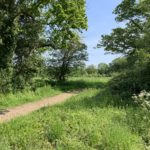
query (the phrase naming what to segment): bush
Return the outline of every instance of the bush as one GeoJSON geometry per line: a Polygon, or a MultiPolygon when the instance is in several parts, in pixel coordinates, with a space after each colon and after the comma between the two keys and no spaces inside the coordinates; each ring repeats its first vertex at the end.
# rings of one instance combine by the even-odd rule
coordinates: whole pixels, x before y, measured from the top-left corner
{"type": "Polygon", "coordinates": [[[9,75],[10,70],[8,73],[8,69],[6,70],[0,70],[0,93],[7,93],[11,91],[12,90],[11,77],[9,75]]]}
{"type": "Polygon", "coordinates": [[[146,149],[149,150],[150,146],[150,119],[149,121],[150,113],[150,92],[147,92],[144,90],[142,91],[137,95],[135,93],[132,97],[132,98],[137,106],[139,106],[139,107],[132,109],[130,109],[132,110],[127,112],[127,121],[133,131],[138,133],[142,138],[145,143],[146,149]]]}
{"type": "Polygon", "coordinates": [[[135,103],[139,104],[144,110],[149,111],[150,111],[150,92],[146,92],[144,89],[143,91],[141,91],[139,95],[134,94],[132,98],[134,99],[135,103]]]}
{"type": "Polygon", "coordinates": [[[138,93],[144,89],[148,91],[150,90],[150,76],[148,68],[145,68],[141,69],[137,69],[135,70],[122,73],[120,75],[116,76],[109,82],[109,86],[112,92],[114,93],[118,93],[124,98],[130,97],[134,94],[133,93],[137,94],[138,93]]]}

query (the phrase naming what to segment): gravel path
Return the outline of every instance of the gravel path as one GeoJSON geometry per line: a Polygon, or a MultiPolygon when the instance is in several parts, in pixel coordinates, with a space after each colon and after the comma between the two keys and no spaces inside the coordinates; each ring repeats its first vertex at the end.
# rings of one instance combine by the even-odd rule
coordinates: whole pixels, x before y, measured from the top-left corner
{"type": "Polygon", "coordinates": [[[39,101],[35,102],[28,103],[23,105],[12,108],[5,110],[0,110],[0,120],[1,124],[3,122],[10,121],[10,120],[20,116],[22,116],[26,115],[30,113],[46,106],[50,106],[61,103],[65,101],[69,98],[77,94],[77,92],[70,92],[68,93],[63,93],[59,95],[43,99],[39,101]]]}

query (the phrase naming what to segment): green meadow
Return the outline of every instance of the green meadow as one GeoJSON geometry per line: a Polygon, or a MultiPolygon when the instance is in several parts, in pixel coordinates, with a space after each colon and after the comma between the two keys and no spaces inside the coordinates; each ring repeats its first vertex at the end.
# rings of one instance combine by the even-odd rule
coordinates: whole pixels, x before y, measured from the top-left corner
{"type": "MultiPolygon", "coordinates": [[[[53,90],[63,92],[69,89],[73,90],[82,90],[79,94],[69,99],[64,103],[51,107],[45,107],[24,117],[20,117],[11,121],[7,123],[0,124],[0,149],[5,150],[79,150],[77,149],[84,150],[144,150],[145,146],[144,142],[142,138],[142,132],[139,132],[140,124],[143,121],[134,117],[134,114],[139,112],[139,110],[136,111],[133,106],[125,106],[121,104],[121,100],[119,94],[112,95],[107,86],[107,82],[108,82],[110,78],[72,78],[67,81],[63,86],[60,84],[56,84],[53,90]],[[136,123],[134,119],[137,119],[136,123]]],[[[43,95],[47,96],[50,91],[51,94],[51,90],[45,90],[46,94],[43,95]]],[[[12,104],[10,99],[10,104],[4,106],[11,106],[12,104]]],[[[41,90],[42,94],[44,92],[41,90]]],[[[31,100],[35,100],[34,98],[31,100]]]]}

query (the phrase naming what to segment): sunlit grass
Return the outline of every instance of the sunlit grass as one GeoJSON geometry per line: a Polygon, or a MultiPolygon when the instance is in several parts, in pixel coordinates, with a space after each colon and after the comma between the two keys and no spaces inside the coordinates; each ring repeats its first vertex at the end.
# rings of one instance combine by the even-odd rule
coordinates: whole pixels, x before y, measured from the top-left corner
{"type": "Polygon", "coordinates": [[[29,91],[18,92],[14,94],[12,93],[4,95],[5,94],[0,94],[0,109],[4,109],[5,108],[17,106],[22,104],[39,100],[42,98],[46,97],[53,96],[62,92],[77,90],[80,90],[93,87],[94,88],[103,86],[109,79],[110,78],[86,78],[83,77],[79,78],[71,78],[67,81],[63,83],[57,84],[53,86],[53,84],[51,87],[51,84],[37,89],[36,91],[29,91]],[[100,82],[103,81],[102,83],[100,82]]]}
{"type": "MultiPolygon", "coordinates": [[[[117,95],[113,95],[109,92],[104,83],[103,84],[104,79],[96,79],[92,81],[88,77],[85,81],[88,87],[78,95],[73,97],[63,104],[51,107],[46,107],[29,115],[25,117],[21,117],[10,122],[0,125],[0,149],[7,150],[17,149],[42,150],[144,150],[144,145],[142,139],[137,132],[133,132],[130,125],[127,121],[127,113],[129,108],[125,108],[119,105],[115,105],[115,101],[119,101],[120,97],[117,95]],[[93,87],[92,82],[99,84],[104,86],[99,86],[93,87]]],[[[77,79],[74,80],[78,83],[77,79]]]]}
{"type": "Polygon", "coordinates": [[[36,101],[41,99],[45,97],[52,96],[60,93],[60,90],[52,88],[51,86],[46,86],[44,87],[38,88],[35,92],[31,91],[18,92],[14,94],[11,93],[6,95],[0,95],[0,108],[5,108],[12,107],[26,103],[36,101]]]}

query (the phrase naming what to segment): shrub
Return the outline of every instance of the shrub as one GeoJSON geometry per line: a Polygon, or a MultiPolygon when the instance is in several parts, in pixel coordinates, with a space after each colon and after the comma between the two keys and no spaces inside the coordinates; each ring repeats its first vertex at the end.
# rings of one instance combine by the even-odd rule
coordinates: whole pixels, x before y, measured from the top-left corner
{"type": "Polygon", "coordinates": [[[145,68],[138,70],[129,71],[119,74],[121,75],[116,76],[109,82],[109,86],[112,92],[114,93],[118,93],[124,98],[130,97],[134,94],[133,93],[137,94],[144,89],[148,91],[149,89],[150,91],[150,79],[149,70],[146,68],[145,68]]]}
{"type": "Polygon", "coordinates": [[[12,86],[11,83],[11,79],[9,75],[7,74],[9,74],[8,71],[9,70],[0,70],[0,93],[6,93],[10,92],[12,88],[10,87],[12,86]]]}
{"type": "Polygon", "coordinates": [[[140,106],[135,109],[135,108],[130,111],[127,112],[127,121],[131,128],[134,132],[138,132],[138,134],[140,134],[142,138],[145,143],[146,147],[147,150],[149,150],[150,146],[150,119],[149,121],[150,113],[150,92],[147,92],[145,90],[141,91],[138,95],[134,94],[132,97],[132,98],[137,106],[140,106]]]}
{"type": "Polygon", "coordinates": [[[132,97],[135,102],[136,103],[140,105],[144,110],[149,111],[150,111],[150,92],[146,92],[144,89],[143,91],[141,91],[139,95],[134,94],[132,97]]]}

